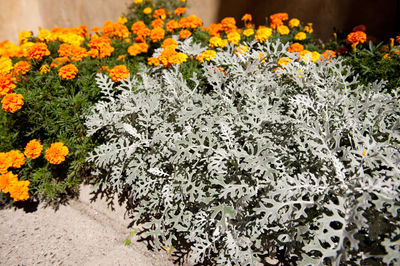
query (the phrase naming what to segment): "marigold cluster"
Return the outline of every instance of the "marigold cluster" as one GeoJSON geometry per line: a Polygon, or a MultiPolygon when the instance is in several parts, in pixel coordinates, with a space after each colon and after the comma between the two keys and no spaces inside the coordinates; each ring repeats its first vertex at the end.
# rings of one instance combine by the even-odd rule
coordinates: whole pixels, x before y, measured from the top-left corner
{"type": "Polygon", "coordinates": [[[191,15],[187,17],[183,17],[179,20],[179,24],[181,28],[195,29],[201,26],[203,22],[202,21],[201,19],[194,15],[191,15]]]}
{"type": "Polygon", "coordinates": [[[0,190],[3,190],[4,193],[10,193],[10,197],[15,201],[23,201],[28,199],[29,197],[29,189],[28,187],[30,183],[29,181],[20,181],[18,180],[18,176],[14,174],[11,172],[7,172],[0,175],[0,190]]]}
{"type": "Polygon", "coordinates": [[[270,16],[270,26],[272,29],[276,29],[280,26],[283,25],[283,21],[288,20],[288,14],[286,13],[277,13],[270,16]]]}
{"type": "Polygon", "coordinates": [[[91,49],[88,53],[92,58],[97,58],[102,59],[111,55],[114,51],[114,47],[112,47],[111,43],[111,39],[110,39],[106,36],[101,36],[103,37],[92,38],[89,42],[88,44],[91,49]]]}
{"type": "Polygon", "coordinates": [[[23,99],[23,94],[9,93],[5,95],[1,101],[2,104],[2,108],[5,112],[14,113],[20,109],[23,105],[24,104],[23,99]]]}
{"type": "MultiPolygon", "coordinates": [[[[186,54],[180,53],[176,51],[173,47],[169,46],[163,49],[163,50],[158,57],[159,63],[163,64],[164,67],[168,67],[169,66],[178,64],[178,65],[186,61],[188,57],[186,54]]],[[[151,62],[155,64],[156,65],[157,63],[153,58],[151,62]]]]}
{"type": "Polygon", "coordinates": [[[166,19],[166,10],[162,8],[154,10],[153,15],[154,18],[166,19]]]}
{"type": "Polygon", "coordinates": [[[105,21],[103,26],[101,30],[102,30],[103,34],[111,37],[112,38],[124,39],[129,37],[130,33],[127,27],[124,25],[118,22],[114,23],[112,21],[108,20],[106,21],[105,21]]]}
{"type": "Polygon", "coordinates": [[[61,67],[58,71],[58,75],[63,79],[71,79],[75,78],[78,72],[78,68],[75,65],[71,64],[67,64],[67,65],[61,67]]]}
{"type": "Polygon", "coordinates": [[[125,65],[117,65],[109,71],[109,75],[114,82],[119,82],[120,80],[128,78],[130,73],[129,71],[125,65]]]}
{"type": "Polygon", "coordinates": [[[61,142],[57,142],[51,144],[50,148],[46,149],[45,154],[45,158],[52,164],[59,164],[65,160],[65,156],[67,156],[69,152],[68,148],[61,142]]]}
{"type": "Polygon", "coordinates": [[[149,46],[145,42],[142,42],[138,43],[134,43],[129,47],[128,48],[128,52],[131,56],[135,56],[141,53],[146,53],[148,50],[149,46]]]}
{"type": "Polygon", "coordinates": [[[83,58],[87,56],[87,52],[86,48],[76,45],[72,45],[64,43],[65,44],[61,44],[59,49],[58,52],[58,53],[60,57],[66,57],[70,58],[71,61],[81,61],[83,58]]]}

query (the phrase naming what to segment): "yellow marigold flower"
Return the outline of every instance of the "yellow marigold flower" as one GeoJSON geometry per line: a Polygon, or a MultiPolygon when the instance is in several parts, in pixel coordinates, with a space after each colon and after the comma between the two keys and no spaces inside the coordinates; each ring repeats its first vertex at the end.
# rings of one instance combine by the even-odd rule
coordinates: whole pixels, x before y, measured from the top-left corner
{"type": "Polygon", "coordinates": [[[249,51],[247,50],[249,49],[248,46],[244,45],[240,45],[239,47],[236,47],[234,52],[236,53],[234,54],[244,54],[249,51]]]}
{"type": "Polygon", "coordinates": [[[296,42],[296,43],[291,44],[288,49],[288,52],[300,52],[304,50],[304,46],[301,44],[296,42]]]}
{"type": "Polygon", "coordinates": [[[151,65],[158,66],[160,63],[159,59],[155,57],[152,57],[148,58],[148,65],[151,65]]]}
{"type": "Polygon", "coordinates": [[[34,159],[38,158],[41,154],[43,149],[43,145],[41,144],[40,140],[32,139],[32,140],[28,142],[25,148],[24,153],[27,158],[34,159]]]}
{"type": "Polygon", "coordinates": [[[62,79],[71,79],[75,78],[77,73],[78,73],[78,69],[75,65],[71,64],[67,64],[59,69],[58,74],[62,79]]]}
{"type": "Polygon", "coordinates": [[[128,19],[125,17],[118,17],[118,21],[117,22],[124,25],[125,24],[127,23],[128,19]]]}
{"type": "Polygon", "coordinates": [[[299,26],[300,24],[300,20],[296,18],[291,18],[293,19],[289,20],[288,24],[290,28],[294,28],[299,26]]]}
{"type": "Polygon", "coordinates": [[[110,70],[109,74],[111,78],[114,82],[119,82],[120,80],[128,78],[130,73],[126,66],[124,65],[118,65],[116,66],[110,70]]]}
{"type": "Polygon", "coordinates": [[[261,43],[265,42],[272,34],[272,29],[267,27],[261,26],[260,26],[256,32],[255,38],[261,43]]]}
{"type": "Polygon", "coordinates": [[[250,28],[247,29],[246,28],[243,32],[243,35],[247,37],[249,37],[253,35],[254,35],[254,29],[250,28]]]}
{"type": "Polygon", "coordinates": [[[31,65],[26,61],[18,61],[14,66],[14,71],[15,75],[24,75],[31,70],[31,65]]]}
{"type": "Polygon", "coordinates": [[[3,57],[0,57],[0,75],[4,75],[10,73],[13,68],[12,60],[10,58],[1,56],[3,57]]]}
{"type": "Polygon", "coordinates": [[[297,40],[305,40],[307,37],[305,32],[299,32],[295,35],[294,39],[297,40]]]}
{"type": "Polygon", "coordinates": [[[7,153],[10,158],[11,162],[11,167],[15,168],[19,168],[23,165],[25,164],[25,157],[23,153],[21,151],[17,150],[12,150],[8,152],[7,153]]]}
{"type": "Polygon", "coordinates": [[[304,27],[304,31],[310,33],[310,34],[313,33],[312,23],[308,23],[307,26],[304,27]]]}
{"type": "Polygon", "coordinates": [[[11,93],[7,93],[3,98],[1,102],[2,104],[2,109],[7,112],[14,113],[22,107],[24,103],[22,94],[11,93]]]}
{"type": "Polygon", "coordinates": [[[143,0],[134,0],[134,4],[138,4],[136,5],[142,4],[143,0]]]}
{"type": "Polygon", "coordinates": [[[125,61],[126,55],[119,55],[117,59],[121,61],[125,61]]]}
{"type": "Polygon", "coordinates": [[[179,16],[185,13],[186,12],[186,8],[182,7],[179,7],[175,9],[174,12],[177,16],[179,16]]]}
{"type": "Polygon", "coordinates": [[[158,27],[153,29],[152,29],[150,33],[150,40],[153,42],[161,41],[164,37],[165,36],[165,32],[164,29],[158,27]]]}
{"type": "Polygon", "coordinates": [[[10,197],[13,198],[14,201],[24,201],[28,199],[29,197],[29,189],[28,187],[30,183],[30,181],[26,180],[24,181],[12,181],[8,187],[7,186],[7,190],[10,194],[10,197]]]}
{"type": "Polygon", "coordinates": [[[10,75],[0,75],[0,96],[3,96],[11,92],[16,86],[16,85],[12,76],[10,75]]]}
{"type": "Polygon", "coordinates": [[[68,148],[61,142],[57,142],[51,144],[50,148],[46,149],[45,154],[45,158],[52,164],[59,164],[65,160],[65,156],[67,156],[69,152],[68,148]]]}
{"type": "Polygon", "coordinates": [[[41,66],[39,72],[40,70],[40,74],[42,75],[47,73],[51,70],[50,69],[49,65],[45,64],[41,66]]]}
{"type": "Polygon", "coordinates": [[[10,157],[9,157],[8,153],[0,152],[0,174],[4,174],[7,173],[9,167],[10,168],[12,166],[12,162],[10,157]]]}
{"type": "Polygon", "coordinates": [[[215,58],[216,58],[216,51],[214,50],[207,50],[205,51],[201,54],[202,55],[196,57],[196,58],[200,63],[204,62],[204,60],[210,61],[215,58]]]}
{"type": "Polygon", "coordinates": [[[277,27],[277,32],[281,34],[282,35],[287,35],[291,32],[290,31],[288,27],[284,25],[281,25],[277,27]]]}
{"type": "Polygon", "coordinates": [[[146,7],[143,11],[144,14],[148,15],[152,13],[152,8],[148,7],[146,7]]]}
{"type": "Polygon", "coordinates": [[[32,33],[33,32],[24,30],[22,31],[18,34],[19,42],[19,44],[23,44],[24,43],[32,36],[32,33]]]}
{"type": "Polygon", "coordinates": [[[241,19],[243,21],[247,22],[247,21],[251,22],[252,20],[252,15],[247,13],[243,15],[241,19]]]}
{"type": "Polygon", "coordinates": [[[220,47],[226,47],[227,43],[227,40],[224,40],[217,36],[216,36],[209,38],[209,45],[211,48],[220,47]]]}
{"type": "Polygon", "coordinates": [[[232,43],[236,45],[238,45],[240,41],[241,37],[239,33],[237,32],[230,32],[227,34],[227,38],[228,42],[232,43]]]}
{"type": "Polygon", "coordinates": [[[260,52],[259,53],[259,57],[262,63],[265,63],[265,55],[260,52]]]}
{"type": "Polygon", "coordinates": [[[179,34],[180,39],[185,39],[191,36],[192,35],[191,31],[190,31],[186,29],[182,30],[179,32],[179,34]]]}
{"type": "Polygon", "coordinates": [[[278,61],[278,65],[282,68],[284,68],[285,64],[286,66],[287,64],[288,63],[292,60],[289,58],[280,58],[278,61]]]}
{"type": "Polygon", "coordinates": [[[44,43],[36,43],[29,47],[28,50],[28,56],[30,59],[41,60],[42,60],[44,56],[46,56],[50,55],[50,51],[47,49],[47,45],[44,43]]]}
{"type": "Polygon", "coordinates": [[[12,173],[13,172],[8,172],[6,171],[0,175],[0,190],[3,190],[4,193],[8,193],[9,191],[9,187],[11,183],[19,181],[18,180],[18,176],[12,173]]]}
{"type": "Polygon", "coordinates": [[[385,55],[384,53],[383,59],[390,60],[391,60],[391,58],[389,54],[387,52],[385,55]]]}
{"type": "Polygon", "coordinates": [[[46,29],[40,29],[40,32],[39,30],[38,36],[39,40],[43,41],[47,41],[47,42],[51,41],[55,41],[56,40],[56,36],[50,31],[46,29]]]}

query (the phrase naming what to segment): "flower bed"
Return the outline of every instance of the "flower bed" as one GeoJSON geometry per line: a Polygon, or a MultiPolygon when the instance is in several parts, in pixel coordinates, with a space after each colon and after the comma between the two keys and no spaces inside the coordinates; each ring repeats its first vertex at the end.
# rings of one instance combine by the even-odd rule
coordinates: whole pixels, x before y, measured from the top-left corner
{"type": "Polygon", "coordinates": [[[203,29],[201,19],[193,15],[185,17],[184,1],[160,1],[154,6],[151,2],[134,0],[131,12],[116,22],[106,21],[102,27],[89,30],[84,26],[68,29],[41,30],[36,37],[25,31],[21,32],[19,46],[4,41],[0,46],[0,92],[3,97],[0,125],[0,137],[3,144],[0,156],[0,188],[2,197],[10,197],[15,201],[26,200],[30,197],[53,201],[74,193],[82,179],[89,179],[99,190],[115,193],[126,203],[134,224],[144,224],[144,236],[151,236],[157,248],[188,248],[190,260],[198,263],[255,264],[267,256],[289,263],[368,263],[370,258],[380,263],[398,262],[399,207],[400,141],[399,128],[400,111],[398,91],[399,79],[396,75],[400,60],[394,40],[383,50],[371,43],[366,47],[367,36],[360,27],[342,39],[323,44],[314,40],[312,24],[303,25],[298,19],[279,13],[269,16],[269,25],[254,27],[250,13],[243,16],[244,29],[238,28],[232,17],[203,29]],[[380,77],[388,79],[388,83],[376,81],[380,77]],[[376,219],[387,227],[377,226],[376,219]]]}

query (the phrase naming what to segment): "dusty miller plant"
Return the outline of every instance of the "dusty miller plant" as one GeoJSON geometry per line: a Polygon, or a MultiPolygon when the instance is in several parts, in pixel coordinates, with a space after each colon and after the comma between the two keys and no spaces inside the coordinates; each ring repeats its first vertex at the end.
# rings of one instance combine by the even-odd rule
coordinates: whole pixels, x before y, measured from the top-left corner
{"type": "Polygon", "coordinates": [[[381,93],[383,82],[360,86],[351,69],[338,60],[316,62],[298,61],[293,54],[288,54],[286,45],[268,42],[263,46],[252,43],[247,53],[236,53],[233,47],[217,54],[217,58],[202,65],[203,76],[184,81],[178,67],[152,72],[149,68],[116,86],[103,74],[96,77],[103,94],[103,100],[96,104],[86,120],[89,135],[101,136],[106,141],[94,150],[87,159],[98,168],[99,185],[125,195],[129,204],[133,221],[144,226],[156,245],[176,246],[183,239],[191,245],[190,259],[195,262],[211,261],[225,265],[253,265],[267,256],[306,265],[353,263],[357,264],[371,257],[388,264],[399,263],[399,177],[400,171],[399,96],[381,93]],[[372,222],[368,215],[385,222],[391,229],[376,235],[375,240],[385,251],[377,255],[362,250],[362,237],[372,235],[372,222]],[[293,58],[284,68],[277,68],[276,61],[282,57],[293,58]]]}

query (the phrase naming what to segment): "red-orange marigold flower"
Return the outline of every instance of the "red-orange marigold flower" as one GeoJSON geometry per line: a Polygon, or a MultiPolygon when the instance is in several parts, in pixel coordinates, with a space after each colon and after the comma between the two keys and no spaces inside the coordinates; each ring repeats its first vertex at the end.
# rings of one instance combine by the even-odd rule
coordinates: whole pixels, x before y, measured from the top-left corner
{"type": "Polygon", "coordinates": [[[13,79],[11,75],[0,75],[0,96],[3,96],[11,92],[16,86],[13,79]]]}
{"type": "Polygon", "coordinates": [[[153,14],[154,19],[155,18],[159,18],[164,19],[166,18],[166,13],[165,9],[161,8],[160,9],[156,9],[153,14]]]}
{"type": "Polygon", "coordinates": [[[126,66],[124,65],[117,65],[109,71],[109,74],[112,80],[116,82],[119,82],[120,80],[128,78],[130,73],[126,66]]]}
{"type": "Polygon", "coordinates": [[[362,43],[366,42],[367,36],[364,32],[360,31],[356,31],[358,32],[352,32],[347,36],[346,41],[347,43],[351,44],[355,44],[362,43]]]}
{"type": "Polygon", "coordinates": [[[78,68],[75,65],[71,64],[67,64],[59,69],[58,74],[62,79],[71,79],[75,78],[78,72],[78,68]]]}
{"type": "Polygon", "coordinates": [[[18,61],[14,66],[14,73],[17,75],[24,75],[31,70],[31,65],[26,61],[18,61]]]}
{"type": "Polygon", "coordinates": [[[27,53],[29,58],[32,59],[38,60],[42,60],[44,56],[46,56],[50,55],[50,51],[47,49],[47,45],[44,43],[39,42],[34,44],[28,48],[27,53]]]}
{"type": "Polygon", "coordinates": [[[245,21],[248,22],[246,21],[251,22],[252,20],[252,15],[247,13],[243,15],[241,19],[243,21],[245,21]]]}
{"type": "Polygon", "coordinates": [[[57,142],[51,144],[50,148],[46,149],[45,154],[45,158],[52,164],[59,164],[65,160],[65,156],[67,156],[69,152],[68,148],[61,142],[57,142]]]}
{"type": "Polygon", "coordinates": [[[365,32],[366,30],[366,26],[362,24],[360,25],[356,25],[358,26],[353,27],[352,31],[355,32],[360,31],[365,32]]]}
{"type": "Polygon", "coordinates": [[[283,21],[288,20],[289,16],[288,18],[288,13],[274,13],[276,14],[270,15],[270,19],[271,21],[277,19],[283,21]]]}
{"type": "Polygon", "coordinates": [[[23,94],[9,93],[5,95],[1,102],[2,104],[2,109],[7,112],[13,113],[20,109],[23,105],[24,104],[23,99],[23,94]]]}
{"type": "Polygon", "coordinates": [[[43,149],[43,145],[41,144],[40,140],[32,139],[32,140],[28,142],[25,148],[24,153],[27,158],[34,159],[38,158],[41,154],[43,149]]]}

